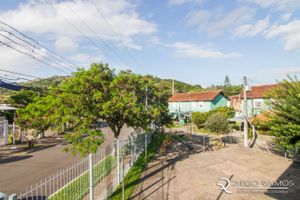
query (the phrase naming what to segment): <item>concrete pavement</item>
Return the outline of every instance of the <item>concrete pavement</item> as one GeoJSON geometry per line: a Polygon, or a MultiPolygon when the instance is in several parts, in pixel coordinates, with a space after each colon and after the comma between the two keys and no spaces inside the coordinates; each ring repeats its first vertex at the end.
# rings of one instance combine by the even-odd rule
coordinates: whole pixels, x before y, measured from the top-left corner
{"type": "MultiPolygon", "coordinates": [[[[180,147],[181,144],[174,144],[171,151],[166,154],[161,154],[157,155],[155,160],[149,164],[138,183],[132,198],[134,200],[150,199],[157,200],[177,200],[222,199],[243,199],[247,200],[256,199],[299,199],[300,189],[300,166],[290,160],[274,155],[269,154],[252,149],[247,149],[237,144],[233,144],[219,150],[198,152],[189,152],[188,149],[180,147]],[[292,181],[286,193],[272,193],[268,184],[275,182],[273,181],[292,181]],[[227,189],[231,194],[222,191],[217,184],[221,184],[227,187],[227,181],[219,178],[225,178],[230,179],[231,184],[227,189]],[[251,185],[253,189],[257,189],[260,191],[246,191],[251,185]],[[260,190],[263,186],[269,190],[260,190]]],[[[285,182],[280,182],[283,184],[288,184],[285,182]]]]}

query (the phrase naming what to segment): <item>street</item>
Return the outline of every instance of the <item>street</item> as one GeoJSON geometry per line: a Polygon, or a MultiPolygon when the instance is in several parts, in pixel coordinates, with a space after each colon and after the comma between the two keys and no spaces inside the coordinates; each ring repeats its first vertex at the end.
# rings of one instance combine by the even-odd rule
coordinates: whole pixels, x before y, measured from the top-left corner
{"type": "MultiPolygon", "coordinates": [[[[71,152],[63,152],[65,146],[62,139],[60,143],[59,141],[56,145],[50,145],[50,147],[39,150],[29,153],[19,155],[8,158],[0,159],[0,192],[8,194],[18,193],[25,190],[29,187],[50,176],[61,169],[79,160],[81,156],[73,156],[71,152]]],[[[114,137],[112,131],[107,127],[102,129],[105,136],[105,140],[101,147],[101,148],[105,148],[109,145],[113,144],[114,137]]],[[[120,139],[125,138],[131,133],[133,132],[133,128],[127,128],[125,125],[122,130],[120,135],[120,139]]]]}

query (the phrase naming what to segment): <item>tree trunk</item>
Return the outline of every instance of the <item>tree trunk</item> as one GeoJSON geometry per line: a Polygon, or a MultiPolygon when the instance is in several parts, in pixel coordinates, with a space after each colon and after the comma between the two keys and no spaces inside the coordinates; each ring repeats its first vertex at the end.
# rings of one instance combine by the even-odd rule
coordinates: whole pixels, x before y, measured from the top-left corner
{"type": "Polygon", "coordinates": [[[33,148],[34,146],[34,140],[28,140],[27,144],[28,142],[28,148],[33,148]]]}

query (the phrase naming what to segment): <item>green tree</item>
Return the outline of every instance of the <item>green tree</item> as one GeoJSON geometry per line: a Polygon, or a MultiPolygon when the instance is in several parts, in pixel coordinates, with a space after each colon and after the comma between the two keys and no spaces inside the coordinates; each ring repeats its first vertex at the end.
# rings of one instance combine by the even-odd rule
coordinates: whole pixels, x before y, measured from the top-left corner
{"type": "Polygon", "coordinates": [[[207,115],[211,116],[212,114],[219,113],[223,113],[226,117],[227,119],[232,118],[235,116],[235,110],[231,107],[223,106],[219,106],[221,107],[218,107],[208,112],[210,113],[207,115]]]}
{"type": "Polygon", "coordinates": [[[224,89],[226,87],[230,87],[231,85],[231,83],[228,75],[225,76],[224,85],[224,89]]]}
{"type": "Polygon", "coordinates": [[[33,102],[34,98],[38,96],[38,93],[36,91],[28,90],[22,90],[20,91],[19,91],[10,96],[8,100],[8,103],[12,104],[14,106],[20,107],[22,108],[28,105],[28,104],[33,102]]]}
{"type": "Polygon", "coordinates": [[[223,91],[226,97],[227,95],[227,97],[230,96],[240,94],[241,90],[242,90],[242,86],[238,85],[234,85],[227,87],[223,87],[223,91]]]}
{"type": "Polygon", "coordinates": [[[170,94],[168,86],[160,82],[156,82],[156,80],[152,77],[144,77],[144,85],[146,85],[146,89],[147,105],[146,112],[147,110],[147,117],[148,121],[146,122],[149,126],[150,123],[154,124],[158,132],[159,132],[163,131],[163,127],[166,126],[170,126],[172,123],[172,118],[170,114],[169,116],[168,109],[168,100],[170,96],[170,94]]]}
{"type": "Polygon", "coordinates": [[[113,132],[116,139],[118,138],[122,127],[126,124],[136,128],[146,125],[142,122],[145,122],[146,113],[145,106],[145,91],[142,87],[142,77],[139,75],[133,74],[129,71],[122,71],[112,80],[108,86],[107,93],[107,100],[101,104],[101,108],[100,115],[109,125],[113,132]]]}
{"type": "Polygon", "coordinates": [[[289,77],[288,80],[284,80],[280,83],[280,87],[273,90],[266,97],[270,98],[269,105],[271,109],[269,116],[268,124],[271,130],[271,133],[275,135],[276,139],[276,143],[279,148],[283,148],[289,151],[293,151],[293,150],[298,148],[299,152],[300,142],[300,83],[297,78],[293,78],[289,77]]]}
{"type": "Polygon", "coordinates": [[[198,127],[196,128],[200,128],[203,127],[206,121],[209,116],[210,113],[208,112],[193,112],[192,115],[192,122],[198,127]]]}
{"type": "Polygon", "coordinates": [[[54,109],[53,104],[54,106],[55,99],[53,96],[49,95],[48,96],[40,98],[36,97],[33,102],[29,104],[24,108],[17,110],[17,124],[19,124],[21,128],[24,132],[26,134],[22,135],[25,136],[27,140],[28,144],[29,147],[33,147],[34,143],[37,138],[39,134],[43,134],[45,130],[46,130],[50,127],[51,123],[51,121],[49,117],[49,113],[54,109]]]}
{"type": "Polygon", "coordinates": [[[104,103],[109,100],[108,98],[109,86],[114,78],[114,71],[109,68],[107,64],[92,64],[90,69],[79,69],[79,71],[74,73],[70,78],[64,80],[58,87],[54,87],[51,91],[55,94],[56,98],[55,111],[50,116],[53,128],[59,131],[65,130],[66,124],[71,128],[66,134],[65,137],[72,145],[72,152],[75,154],[79,152],[82,156],[96,151],[99,146],[103,141],[103,134],[97,124],[103,117],[102,112],[104,103]]]}
{"type": "Polygon", "coordinates": [[[229,131],[229,123],[227,119],[227,117],[224,113],[218,112],[217,112],[208,117],[208,118],[205,124],[205,128],[213,132],[216,132],[218,134],[228,133],[229,131]]]}

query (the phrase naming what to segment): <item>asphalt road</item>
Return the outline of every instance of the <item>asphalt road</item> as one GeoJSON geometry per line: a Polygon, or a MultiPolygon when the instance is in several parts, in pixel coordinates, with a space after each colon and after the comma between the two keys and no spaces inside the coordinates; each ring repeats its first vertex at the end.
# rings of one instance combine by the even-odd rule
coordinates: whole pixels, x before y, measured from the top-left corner
{"type": "MultiPolygon", "coordinates": [[[[7,194],[11,194],[15,193],[24,192],[24,190],[46,178],[65,167],[81,159],[79,156],[74,157],[70,152],[67,153],[63,151],[65,146],[62,141],[58,143],[47,148],[30,153],[23,154],[16,156],[10,158],[0,159],[0,191],[7,194]]],[[[105,148],[109,145],[113,144],[114,138],[112,131],[108,128],[103,128],[102,130],[105,136],[105,140],[101,147],[101,148],[105,148]]],[[[133,129],[125,127],[121,130],[120,138],[127,138],[128,135],[133,132],[133,129]]]]}

